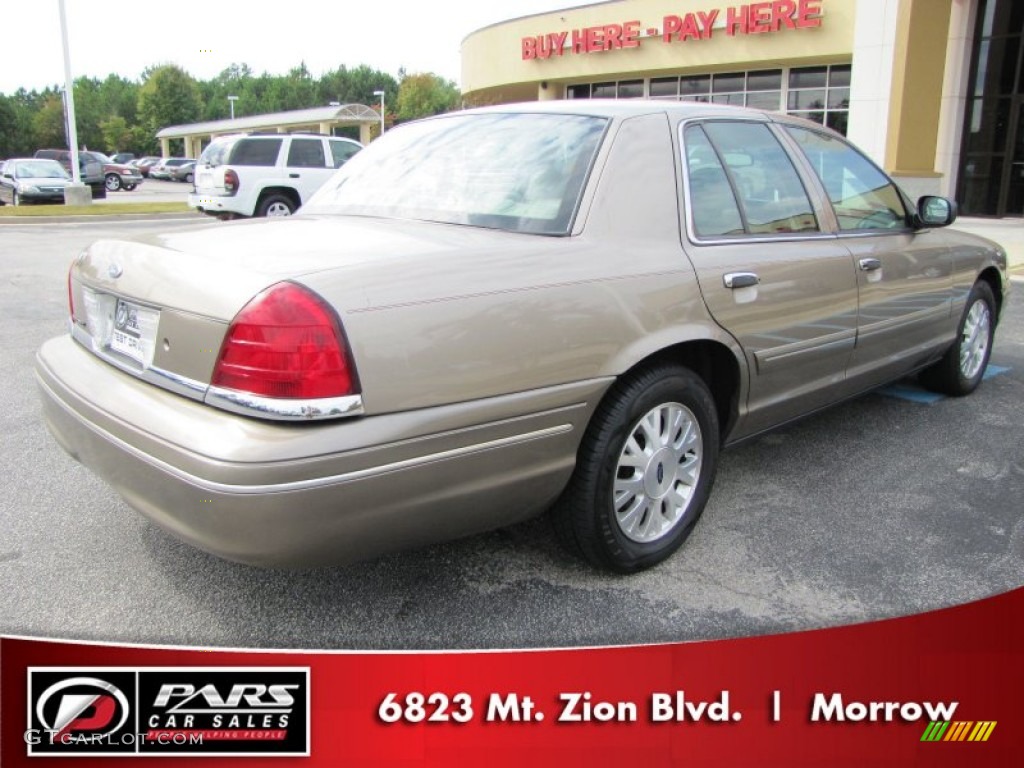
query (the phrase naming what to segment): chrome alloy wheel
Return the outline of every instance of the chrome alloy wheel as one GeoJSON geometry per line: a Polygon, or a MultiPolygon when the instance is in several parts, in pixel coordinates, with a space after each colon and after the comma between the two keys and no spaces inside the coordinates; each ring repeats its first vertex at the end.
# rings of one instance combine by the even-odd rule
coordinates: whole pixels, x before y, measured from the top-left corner
{"type": "Polygon", "coordinates": [[[640,543],[648,543],[663,538],[680,523],[691,503],[700,474],[703,450],[703,440],[697,418],[691,410],[682,404],[672,402],[661,404],[652,409],[633,426],[618,460],[613,488],[613,500],[616,522],[627,539],[640,543]]]}
{"type": "Polygon", "coordinates": [[[961,375],[968,380],[973,379],[978,373],[986,358],[991,334],[991,314],[987,303],[979,299],[974,302],[970,309],[964,322],[959,352],[960,368],[961,375]]]}
{"type": "Polygon", "coordinates": [[[286,203],[280,202],[274,202],[267,208],[266,215],[268,217],[283,216],[290,216],[292,212],[290,207],[286,203]]]}

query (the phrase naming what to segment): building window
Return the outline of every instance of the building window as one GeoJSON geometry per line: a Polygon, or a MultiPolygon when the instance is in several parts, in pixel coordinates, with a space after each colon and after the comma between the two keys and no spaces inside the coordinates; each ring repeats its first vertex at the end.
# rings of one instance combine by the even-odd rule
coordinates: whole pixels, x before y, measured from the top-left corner
{"type": "Polygon", "coordinates": [[[612,99],[643,98],[645,82],[641,79],[571,85],[566,88],[566,98],[571,99],[606,98],[612,99]]]}
{"type": "Polygon", "coordinates": [[[829,126],[845,136],[847,131],[850,91],[851,65],[832,65],[815,67],[793,68],[789,72],[787,113],[829,126]]]}
{"type": "Polygon", "coordinates": [[[827,125],[845,135],[848,121],[851,67],[847,64],[812,67],[657,77],[651,79],[569,85],[566,92],[567,98],[647,98],[734,105],[789,113],[827,125]]]}

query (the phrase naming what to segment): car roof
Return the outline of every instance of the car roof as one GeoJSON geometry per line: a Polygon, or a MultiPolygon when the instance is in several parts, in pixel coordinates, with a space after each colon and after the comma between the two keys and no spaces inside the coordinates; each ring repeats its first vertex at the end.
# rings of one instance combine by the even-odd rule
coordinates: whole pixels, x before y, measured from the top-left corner
{"type": "Polygon", "coordinates": [[[729,105],[669,100],[645,99],[570,99],[516,103],[475,108],[459,112],[447,113],[447,116],[465,114],[564,114],[624,119],[630,117],[652,114],[663,113],[675,120],[710,118],[723,118],[742,119],[800,125],[840,137],[838,133],[820,123],[782,113],[729,105]]]}
{"type": "Polygon", "coordinates": [[[687,102],[647,99],[571,99],[561,100],[527,102],[490,106],[471,109],[458,114],[487,113],[550,113],[608,117],[626,117],[663,112],[682,118],[691,118],[711,116],[743,117],[764,120],[771,119],[769,113],[757,109],[697,102],[687,102]]]}

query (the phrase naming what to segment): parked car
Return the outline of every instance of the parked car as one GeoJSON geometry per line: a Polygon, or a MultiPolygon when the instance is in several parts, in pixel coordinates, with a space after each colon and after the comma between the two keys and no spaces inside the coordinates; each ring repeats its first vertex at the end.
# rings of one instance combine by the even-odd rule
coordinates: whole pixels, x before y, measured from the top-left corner
{"type": "MultiPolygon", "coordinates": [[[[89,157],[84,149],[79,152],[79,174],[81,182],[90,186],[92,198],[98,199],[106,198],[106,179],[102,161],[89,157]]],[[[71,155],[70,150],[62,149],[40,149],[35,152],[35,158],[57,160],[68,174],[72,176],[71,155]]]]}
{"type": "Polygon", "coordinates": [[[97,242],[75,259],[69,272],[70,332],[41,347],[36,366],[46,420],[60,445],[112,485],[132,506],[179,538],[223,557],[259,564],[311,565],[347,561],[507,525],[550,508],[562,540],[598,567],[631,573],[672,555],[691,532],[711,492],[720,448],[909,374],[950,395],[966,395],[980,385],[991,353],[994,330],[1010,291],[1005,252],[992,242],[948,229],[957,206],[935,195],[912,202],[873,162],[829,128],[788,116],[710,104],[589,100],[502,106],[465,111],[399,126],[353,158],[293,217],[97,242]]]}
{"type": "Polygon", "coordinates": [[[194,171],[196,164],[194,161],[177,166],[172,169],[170,177],[171,180],[181,182],[193,183],[194,179],[194,171]]]}
{"type": "Polygon", "coordinates": [[[148,177],[151,167],[160,162],[162,158],[153,156],[148,156],[136,160],[131,163],[133,165],[137,168],[142,176],[148,177]]]}
{"type": "Polygon", "coordinates": [[[287,134],[226,136],[214,139],[201,154],[196,171],[196,190],[189,197],[189,205],[202,212],[223,218],[290,215],[314,194],[327,179],[362,148],[362,144],[346,138],[311,135],[287,134]]]}
{"type": "Polygon", "coordinates": [[[129,164],[117,163],[102,153],[89,151],[81,153],[96,161],[102,163],[105,177],[105,186],[108,192],[115,192],[122,189],[132,191],[143,182],[143,178],[138,169],[129,164]]]}
{"type": "Polygon", "coordinates": [[[187,158],[165,158],[158,163],[150,167],[149,176],[155,179],[170,180],[174,168],[190,163],[195,164],[195,159],[187,158]]]}
{"type": "Polygon", "coordinates": [[[29,158],[18,158],[0,162],[0,204],[10,204],[15,206],[32,202],[64,202],[64,188],[71,182],[70,177],[57,161],[53,160],[29,158]]]}

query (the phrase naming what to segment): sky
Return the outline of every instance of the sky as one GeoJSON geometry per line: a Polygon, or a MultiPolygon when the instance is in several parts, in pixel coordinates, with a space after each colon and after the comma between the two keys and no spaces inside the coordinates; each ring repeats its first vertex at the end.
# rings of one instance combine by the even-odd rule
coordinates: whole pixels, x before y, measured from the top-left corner
{"type": "MultiPolygon", "coordinates": [[[[283,74],[303,61],[315,78],[343,64],[350,68],[363,64],[396,75],[402,66],[410,73],[433,72],[458,83],[460,79],[460,47],[463,37],[483,26],[521,16],[584,4],[583,0],[233,0],[66,0],[72,76],[105,77],[112,73],[137,81],[147,66],[174,62],[199,80],[211,79],[233,63],[247,63],[255,73],[283,74]]],[[[0,93],[11,94],[20,87],[31,90],[64,83],[58,0],[0,0],[0,28],[3,32],[3,61],[0,65],[0,93]]]]}

